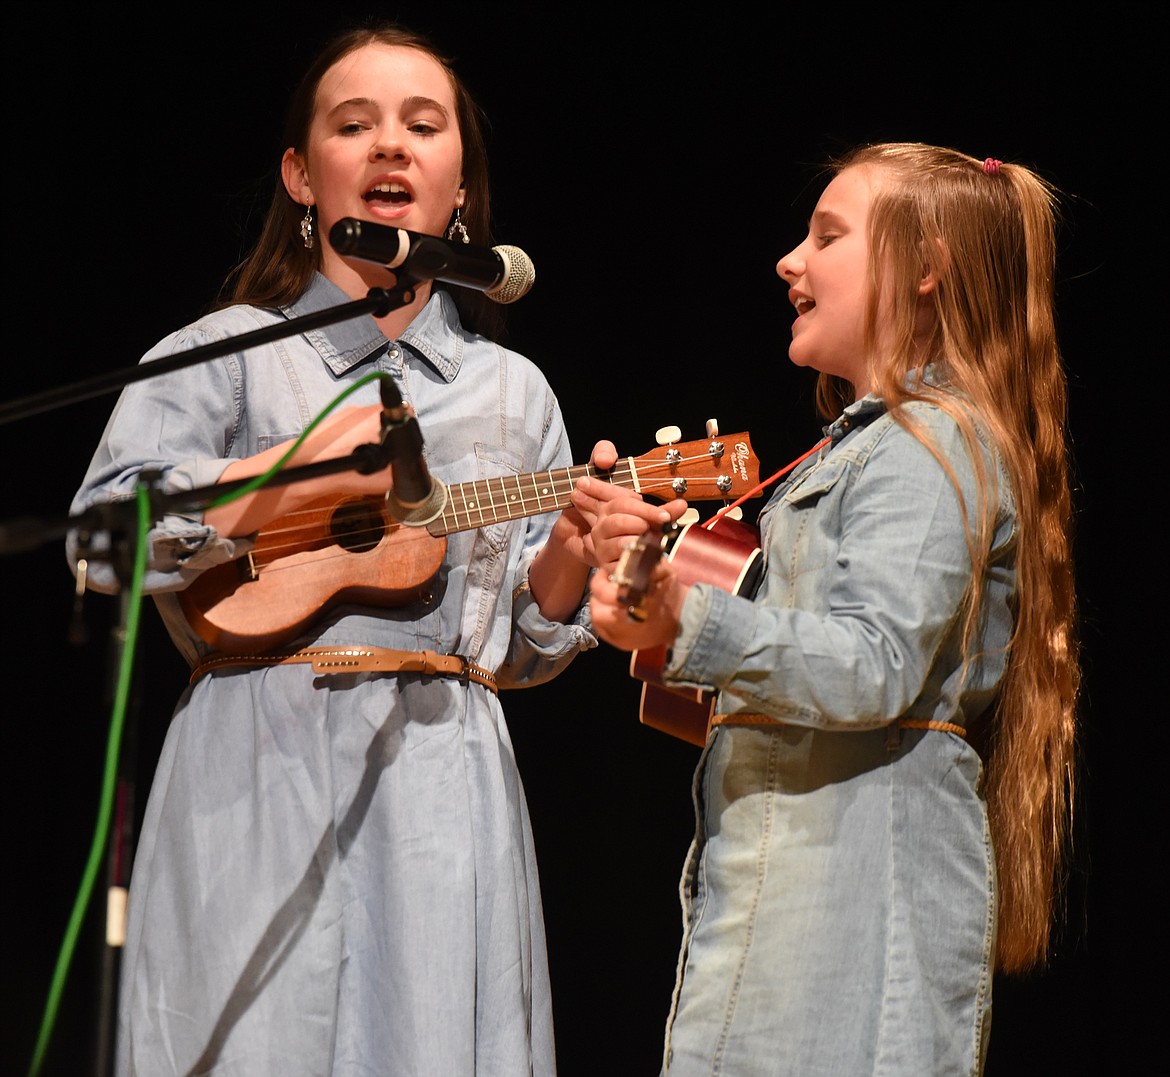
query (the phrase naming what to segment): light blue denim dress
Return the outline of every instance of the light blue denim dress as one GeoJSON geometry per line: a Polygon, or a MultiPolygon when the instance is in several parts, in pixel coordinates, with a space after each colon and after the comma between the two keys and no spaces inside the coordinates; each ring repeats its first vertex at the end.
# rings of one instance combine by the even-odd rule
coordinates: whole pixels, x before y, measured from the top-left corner
{"type": "MultiPolygon", "coordinates": [[[[129,934],[123,959],[118,1074],[328,1075],[333,1074],[551,1075],[555,1070],[550,997],[536,861],[523,792],[498,698],[482,685],[413,674],[316,677],[307,664],[208,674],[181,697],[156,772],[132,877],[129,934]]],[[[294,437],[343,387],[373,369],[388,371],[418,415],[431,472],[448,483],[544,469],[571,463],[559,408],[542,375],[525,359],[461,329],[451,297],[439,292],[397,342],[387,342],[369,317],[328,328],[133,386],[121,397],[73,509],[127,495],[143,467],[160,468],[167,491],[215,481],[228,462],[294,437]]],[[[441,571],[422,600],[393,610],[345,607],[334,611],[296,644],[355,644],[459,654],[498,673],[502,686],[545,680],[594,640],[585,622],[567,625],[545,621],[527,589],[527,569],[554,521],[540,516],[451,535],[441,571]]],[[[249,543],[227,541],[194,519],[170,517],[151,536],[149,585],[179,649],[192,661],[210,649],[187,628],[173,594],[205,567],[242,553],[249,543]]],[[[148,359],[270,324],[283,314],[234,306],[164,340],[148,359]]],[[[321,277],[287,313],[296,316],[346,300],[321,277]]],[[[372,384],[347,403],[379,400],[372,384]]]]}
{"type": "MultiPolygon", "coordinates": [[[[697,831],[681,884],[685,933],[665,1047],[664,1072],[671,1077],[767,1077],[971,1075],[981,1070],[989,1029],[995,922],[995,871],[977,754],[964,738],[946,731],[898,728],[899,717],[968,726],[990,706],[1001,678],[1013,624],[1015,515],[1007,480],[984,449],[997,509],[977,640],[964,679],[960,610],[971,582],[970,556],[957,491],[937,459],[871,396],[855,404],[830,428],[832,443],[775,491],[761,520],[766,572],[753,602],[700,585],[690,591],[667,673],[675,682],[718,687],[717,712],[763,714],[782,723],[719,727],[709,739],[695,777],[697,831]]],[[[907,409],[951,464],[973,517],[977,500],[971,462],[955,422],[940,408],[916,402],[907,409]]]]}

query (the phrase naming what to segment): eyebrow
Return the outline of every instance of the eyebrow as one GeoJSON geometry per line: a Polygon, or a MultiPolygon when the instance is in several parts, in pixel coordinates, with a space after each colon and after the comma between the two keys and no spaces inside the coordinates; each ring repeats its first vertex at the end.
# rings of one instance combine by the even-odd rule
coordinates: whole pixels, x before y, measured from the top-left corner
{"type": "MultiPolygon", "coordinates": [[[[441,113],[444,118],[449,118],[449,113],[445,106],[433,99],[425,96],[416,95],[403,99],[402,106],[409,110],[421,108],[431,108],[441,113]]],[[[328,111],[327,115],[331,116],[341,110],[354,107],[379,107],[379,103],[372,98],[364,97],[353,97],[340,102],[328,111]]]]}
{"type": "Polygon", "coordinates": [[[841,215],[831,209],[816,209],[809,219],[808,224],[810,228],[816,223],[824,224],[829,223],[840,225],[844,225],[847,223],[841,215]]]}
{"type": "Polygon", "coordinates": [[[444,117],[448,117],[449,113],[445,106],[436,100],[425,96],[419,96],[418,95],[407,98],[402,102],[403,106],[413,109],[418,108],[432,108],[441,113],[444,117]]]}

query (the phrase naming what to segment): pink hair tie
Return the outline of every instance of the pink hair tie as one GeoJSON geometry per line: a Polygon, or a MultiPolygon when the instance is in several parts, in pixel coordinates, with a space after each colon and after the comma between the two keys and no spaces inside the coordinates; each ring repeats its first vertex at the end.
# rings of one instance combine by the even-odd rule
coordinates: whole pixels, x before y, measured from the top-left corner
{"type": "Polygon", "coordinates": [[[1003,161],[988,157],[983,163],[983,170],[985,174],[992,175],[999,175],[1003,161]]]}

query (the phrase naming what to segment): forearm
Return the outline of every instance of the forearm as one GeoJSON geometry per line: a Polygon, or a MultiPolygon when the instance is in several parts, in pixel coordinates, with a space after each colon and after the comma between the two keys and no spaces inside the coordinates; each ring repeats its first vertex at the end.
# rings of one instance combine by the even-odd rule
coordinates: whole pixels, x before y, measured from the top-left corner
{"type": "MultiPolygon", "coordinates": [[[[309,503],[342,493],[357,495],[383,495],[390,486],[389,469],[371,475],[362,475],[354,471],[345,471],[287,485],[262,488],[205,511],[204,522],[225,537],[249,535],[277,517],[295,511],[309,503]]],[[[314,431],[284,466],[293,467],[346,456],[359,445],[378,441],[380,407],[347,408],[314,431]]],[[[223,483],[251,478],[265,473],[287,453],[291,443],[284,443],[252,456],[233,461],[222,473],[218,482],[223,483]]]]}
{"type": "Polygon", "coordinates": [[[529,571],[529,587],[543,615],[549,620],[567,622],[581,605],[589,573],[589,566],[571,552],[564,535],[569,526],[562,518],[557,521],[548,540],[533,562],[529,571]]]}

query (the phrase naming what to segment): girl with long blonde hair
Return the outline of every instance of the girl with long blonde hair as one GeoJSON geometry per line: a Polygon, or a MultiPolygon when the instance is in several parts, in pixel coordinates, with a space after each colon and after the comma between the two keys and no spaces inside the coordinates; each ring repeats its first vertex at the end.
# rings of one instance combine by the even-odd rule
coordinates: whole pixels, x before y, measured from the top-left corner
{"type": "MultiPolygon", "coordinates": [[[[716,709],[695,781],[697,832],[683,877],[684,937],[664,1056],[665,1074],[975,1074],[982,1070],[989,1035],[993,970],[1025,970],[1046,954],[1071,809],[1077,668],[1065,417],[1066,383],[1053,325],[1054,193],[1028,168],[918,144],[864,146],[836,164],[804,240],[777,265],[796,311],[789,358],[819,372],[818,404],[829,423],[823,444],[776,488],[760,519],[766,567],[755,597],[737,597],[700,582],[686,587],[671,564],[661,563],[642,620],[631,619],[620,589],[603,572],[593,579],[592,618],[601,637],[628,650],[666,644],[665,682],[716,690],[716,709]]],[[[654,513],[629,498],[597,509],[596,543],[639,529],[654,513]]]]}

